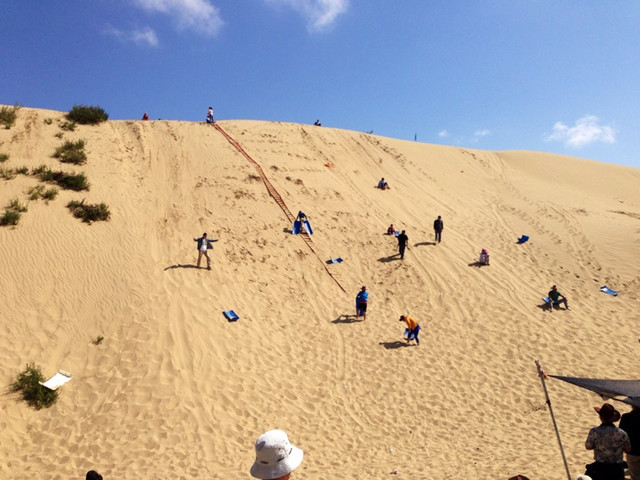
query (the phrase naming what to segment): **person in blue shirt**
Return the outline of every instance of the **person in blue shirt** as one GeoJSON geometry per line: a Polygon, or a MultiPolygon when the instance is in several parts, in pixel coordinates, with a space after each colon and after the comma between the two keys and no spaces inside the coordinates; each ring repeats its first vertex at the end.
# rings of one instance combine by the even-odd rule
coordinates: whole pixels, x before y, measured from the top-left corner
{"type": "Polygon", "coordinates": [[[368,292],[366,286],[362,286],[361,290],[356,296],[356,320],[362,316],[364,321],[366,319],[366,315],[368,300],[368,292]]]}

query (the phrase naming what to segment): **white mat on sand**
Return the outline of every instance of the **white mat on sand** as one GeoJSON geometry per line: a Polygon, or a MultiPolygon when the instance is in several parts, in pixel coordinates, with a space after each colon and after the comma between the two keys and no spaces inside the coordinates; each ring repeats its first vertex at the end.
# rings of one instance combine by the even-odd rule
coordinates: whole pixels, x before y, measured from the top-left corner
{"type": "Polygon", "coordinates": [[[72,374],[63,370],[58,371],[55,375],[45,382],[40,382],[40,384],[47,388],[51,390],[56,390],[63,385],[72,379],[72,374]]]}

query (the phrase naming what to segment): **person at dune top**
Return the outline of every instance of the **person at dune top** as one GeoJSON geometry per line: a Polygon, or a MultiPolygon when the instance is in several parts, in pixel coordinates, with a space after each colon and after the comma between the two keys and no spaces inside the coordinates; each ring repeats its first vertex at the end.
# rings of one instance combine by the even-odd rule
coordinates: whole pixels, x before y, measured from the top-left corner
{"type": "Polygon", "coordinates": [[[213,117],[213,108],[209,106],[208,111],[206,118],[206,122],[210,124],[214,124],[215,122],[215,121],[213,117]]]}
{"type": "Polygon", "coordinates": [[[291,474],[301,464],[304,454],[302,450],[292,445],[286,433],[281,430],[271,430],[258,437],[255,444],[256,457],[255,461],[250,470],[250,474],[255,478],[262,480],[287,480],[291,478],[291,474]]]}

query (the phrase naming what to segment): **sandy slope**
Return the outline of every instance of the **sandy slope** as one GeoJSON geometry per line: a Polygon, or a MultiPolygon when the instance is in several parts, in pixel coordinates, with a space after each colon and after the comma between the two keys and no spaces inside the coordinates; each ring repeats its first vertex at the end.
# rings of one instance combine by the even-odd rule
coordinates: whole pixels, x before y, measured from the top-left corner
{"type": "MultiPolygon", "coordinates": [[[[11,156],[0,168],[47,166],[85,172],[93,185],[88,193],[62,191],[52,203],[32,202],[17,228],[0,227],[0,322],[0,381],[7,387],[27,361],[39,364],[47,375],[62,367],[75,375],[52,408],[35,412],[9,392],[0,397],[0,478],[79,478],[92,467],[109,479],[150,478],[249,478],[255,437],[269,428],[284,428],[306,456],[297,478],[388,478],[394,468],[406,479],[505,478],[520,472],[537,479],[562,479],[565,475],[533,360],[538,357],[551,373],[635,379],[640,278],[640,170],[533,152],[490,152],[401,141],[354,132],[283,123],[228,121],[219,124],[259,163],[292,212],[304,209],[314,227],[313,252],[301,237],[290,235],[288,218],[268,194],[254,167],[216,130],[200,123],[117,121],[65,133],[64,139],[86,139],[89,162],[75,170],[50,157],[60,141],[57,112],[24,108],[12,130],[0,130],[0,152],[11,156]],[[70,199],[108,203],[113,219],[88,226],[71,217],[65,206],[70,199]],[[205,231],[216,240],[211,271],[193,269],[197,252],[192,239],[205,231]],[[421,347],[404,348],[398,315],[410,312],[424,327],[421,347]],[[540,300],[554,282],[570,298],[571,311],[544,312],[540,300]],[[383,234],[390,222],[407,230],[411,245],[403,263],[397,259],[395,241],[383,234]],[[366,322],[352,322],[354,297],[362,283],[370,288],[370,311],[366,322]],[[443,243],[434,247],[431,226],[438,213],[445,219],[443,243]],[[482,247],[490,249],[493,265],[481,269],[472,265],[482,247]],[[347,261],[329,268],[339,283],[326,272],[324,260],[338,255],[347,261]],[[220,313],[228,308],[239,312],[241,321],[229,324],[220,313]],[[598,292],[603,283],[623,291],[617,299],[598,292]],[[372,188],[383,175],[393,188],[385,192],[372,188]],[[525,246],[514,243],[521,233],[532,237],[525,246]],[[100,334],[106,338],[100,346],[91,343],[100,334]]],[[[551,380],[549,387],[573,474],[592,458],[582,447],[589,427],[598,423],[591,407],[601,402],[595,395],[551,380]]],[[[0,204],[4,205],[38,183],[32,176],[0,181],[0,204]]]]}

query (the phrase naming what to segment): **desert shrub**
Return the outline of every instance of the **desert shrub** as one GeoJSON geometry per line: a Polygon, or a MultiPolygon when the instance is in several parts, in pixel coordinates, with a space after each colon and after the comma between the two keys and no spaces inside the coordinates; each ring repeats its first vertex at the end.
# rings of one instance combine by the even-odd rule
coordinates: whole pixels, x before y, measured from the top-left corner
{"type": "Polygon", "coordinates": [[[77,123],[74,121],[66,121],[61,123],[60,122],[59,126],[62,130],[69,131],[74,131],[76,127],[77,123]]]}
{"type": "Polygon", "coordinates": [[[59,391],[50,390],[39,383],[46,381],[39,368],[33,364],[27,364],[24,370],[18,374],[17,379],[11,384],[11,391],[22,393],[22,398],[31,406],[39,410],[44,407],[49,407],[55,402],[59,395],[59,391]]]}
{"type": "Polygon", "coordinates": [[[4,153],[1,153],[0,156],[0,163],[4,163],[5,162],[9,159],[9,155],[4,153]]]}
{"type": "Polygon", "coordinates": [[[20,108],[21,107],[17,104],[12,107],[4,106],[0,107],[0,124],[4,125],[6,129],[10,129],[14,125],[17,118],[17,113],[20,108]]]}
{"type": "Polygon", "coordinates": [[[110,212],[108,207],[105,203],[95,204],[85,204],[83,199],[82,201],[70,201],[67,206],[75,217],[81,219],[85,222],[90,223],[96,221],[107,221],[110,217],[110,212]]]}
{"type": "Polygon", "coordinates": [[[89,190],[90,185],[86,177],[83,173],[78,174],[59,171],[54,171],[43,165],[42,165],[32,170],[32,174],[38,177],[41,181],[49,183],[55,183],[62,188],[76,191],[89,190]]]}
{"type": "Polygon", "coordinates": [[[70,120],[82,124],[96,124],[108,120],[108,114],[100,106],[74,105],[72,109],[68,112],[67,117],[70,120]]]}
{"type": "Polygon", "coordinates": [[[104,336],[100,335],[99,334],[92,342],[95,346],[102,344],[103,340],[104,340],[104,336]]]}
{"type": "Polygon", "coordinates": [[[44,186],[42,185],[38,185],[36,186],[31,188],[27,190],[27,194],[28,194],[30,200],[38,200],[42,195],[44,191],[44,186]]]}
{"type": "Polygon", "coordinates": [[[16,172],[12,169],[10,169],[0,168],[0,178],[4,179],[5,180],[9,180],[13,179],[16,175],[16,172]]]}
{"type": "Polygon", "coordinates": [[[24,166],[23,166],[15,169],[15,173],[18,174],[26,175],[30,172],[29,171],[28,167],[24,166]]]}
{"type": "Polygon", "coordinates": [[[62,132],[57,132],[54,136],[57,138],[62,139],[64,135],[64,133],[62,132]]]}
{"type": "Polygon", "coordinates": [[[84,140],[79,140],[75,141],[67,141],[61,146],[57,147],[53,156],[64,163],[72,163],[78,165],[84,164],[87,159],[86,153],[84,152],[85,142],[84,140]]]}
{"type": "Polygon", "coordinates": [[[12,210],[18,212],[26,212],[27,210],[27,206],[20,203],[19,199],[14,199],[9,202],[9,204],[7,208],[8,210],[12,210]]]}
{"type": "Polygon", "coordinates": [[[42,194],[42,198],[47,201],[49,201],[55,199],[58,193],[58,191],[55,187],[51,187],[43,192],[42,194]]]}
{"type": "Polygon", "coordinates": [[[44,122],[47,125],[51,125],[53,123],[53,119],[51,118],[46,118],[45,117],[44,122]]]}
{"type": "Polygon", "coordinates": [[[0,217],[0,226],[13,226],[17,225],[21,216],[21,213],[13,210],[5,210],[5,211],[2,217],[0,217]]]}

